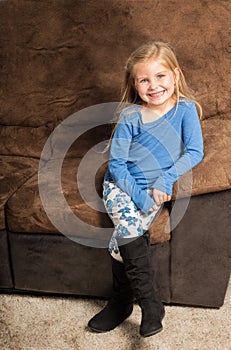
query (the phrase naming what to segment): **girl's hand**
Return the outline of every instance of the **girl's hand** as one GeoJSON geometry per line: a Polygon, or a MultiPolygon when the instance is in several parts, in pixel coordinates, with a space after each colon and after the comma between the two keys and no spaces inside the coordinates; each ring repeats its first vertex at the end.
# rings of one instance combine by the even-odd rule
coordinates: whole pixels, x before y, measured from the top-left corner
{"type": "Polygon", "coordinates": [[[157,205],[154,205],[151,209],[151,211],[157,210],[160,205],[167,201],[170,201],[171,199],[171,195],[169,195],[166,193],[162,191],[157,189],[153,189],[153,198],[156,204],[157,205]]]}

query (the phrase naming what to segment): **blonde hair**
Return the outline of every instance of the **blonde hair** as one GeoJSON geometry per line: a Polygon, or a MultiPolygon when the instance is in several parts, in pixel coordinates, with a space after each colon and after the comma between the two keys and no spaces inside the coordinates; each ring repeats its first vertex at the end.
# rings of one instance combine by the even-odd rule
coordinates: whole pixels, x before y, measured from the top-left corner
{"type": "Polygon", "coordinates": [[[177,103],[179,103],[180,97],[184,101],[190,100],[194,101],[195,105],[196,105],[199,117],[202,118],[202,108],[200,104],[196,101],[192,91],[188,86],[185,79],[184,75],[180,67],[173,49],[168,43],[151,41],[142,45],[131,54],[126,63],[125,70],[125,75],[122,90],[122,96],[121,103],[141,104],[142,102],[135,88],[134,66],[138,63],[146,61],[152,58],[161,62],[165,66],[169,69],[175,74],[174,70],[177,68],[179,72],[179,78],[175,85],[174,94],[176,98],[177,103]]]}

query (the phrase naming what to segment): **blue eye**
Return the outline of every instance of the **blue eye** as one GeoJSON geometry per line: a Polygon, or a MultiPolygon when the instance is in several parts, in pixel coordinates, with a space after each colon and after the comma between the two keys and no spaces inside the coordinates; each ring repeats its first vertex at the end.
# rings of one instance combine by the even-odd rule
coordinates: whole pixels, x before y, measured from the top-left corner
{"type": "Polygon", "coordinates": [[[160,74],[156,77],[159,79],[160,79],[164,77],[166,76],[164,74],[160,74]]]}
{"type": "Polygon", "coordinates": [[[148,79],[144,79],[140,80],[140,83],[144,83],[148,82],[148,79]]]}

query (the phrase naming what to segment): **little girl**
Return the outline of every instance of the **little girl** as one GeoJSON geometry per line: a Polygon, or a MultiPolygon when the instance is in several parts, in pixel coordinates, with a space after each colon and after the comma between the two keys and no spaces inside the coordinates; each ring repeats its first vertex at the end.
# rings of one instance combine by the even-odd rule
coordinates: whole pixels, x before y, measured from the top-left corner
{"type": "Polygon", "coordinates": [[[113,295],[106,307],[91,319],[88,324],[91,330],[98,332],[104,332],[112,330],[125,320],[132,313],[134,299],[136,299],[142,311],[140,334],[145,337],[153,335],[162,330],[162,322],[165,312],[162,304],[155,289],[150,258],[150,246],[148,229],[164,202],[169,201],[171,197],[173,184],[179,177],[199,163],[203,157],[203,144],[200,124],[198,116],[202,114],[201,107],[192,96],[174,53],[168,44],[161,42],[150,42],[143,45],[130,55],[126,67],[122,101],[132,104],[121,112],[119,120],[113,134],[110,147],[110,157],[108,167],[103,186],[104,190],[103,198],[106,209],[114,224],[114,232],[109,245],[111,255],[113,278],[113,295]]]}

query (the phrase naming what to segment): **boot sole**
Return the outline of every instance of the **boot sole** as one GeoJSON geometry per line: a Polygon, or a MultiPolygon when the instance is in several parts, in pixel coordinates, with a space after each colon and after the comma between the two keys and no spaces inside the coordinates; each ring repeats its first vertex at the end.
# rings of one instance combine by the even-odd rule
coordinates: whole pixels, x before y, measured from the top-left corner
{"type": "Polygon", "coordinates": [[[139,334],[143,337],[148,337],[156,334],[162,331],[163,329],[163,327],[160,327],[159,329],[152,331],[148,333],[143,334],[139,334]]]}
{"type": "Polygon", "coordinates": [[[104,330],[96,328],[93,327],[88,325],[88,328],[92,331],[98,333],[106,333],[111,331],[115,329],[116,328],[126,320],[130,315],[127,317],[122,321],[114,327],[110,329],[104,330]]]}
{"type": "Polygon", "coordinates": [[[92,327],[88,325],[88,328],[92,331],[96,333],[105,333],[110,331],[114,329],[115,328],[108,330],[102,330],[92,327]]]}

